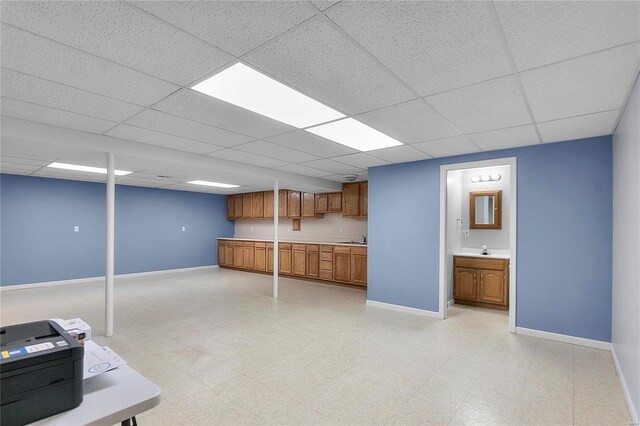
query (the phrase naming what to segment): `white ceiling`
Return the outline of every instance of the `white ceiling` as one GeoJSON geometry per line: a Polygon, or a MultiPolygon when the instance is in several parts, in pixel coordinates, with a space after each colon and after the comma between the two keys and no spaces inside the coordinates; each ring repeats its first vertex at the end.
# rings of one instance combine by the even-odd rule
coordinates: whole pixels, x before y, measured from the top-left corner
{"type": "Polygon", "coordinates": [[[269,187],[274,176],[300,176],[301,185],[333,186],[351,172],[366,180],[368,167],[394,163],[611,134],[640,67],[640,2],[398,2],[304,1],[182,2],[149,1],[113,2],[91,1],[79,2],[1,1],[1,110],[5,117],[103,135],[102,142],[84,150],[45,137],[2,137],[1,171],[7,173],[102,181],[103,177],[42,168],[53,160],[102,165],[111,140],[121,149],[117,167],[129,166],[135,173],[117,180],[124,184],[225,193],[221,190],[196,188],[183,184],[187,180],[209,178],[243,185],[242,191],[269,187]],[[407,144],[363,153],[188,89],[192,85],[240,61],[407,144]],[[199,159],[203,167],[188,166],[179,161],[187,154],[199,159]]]}

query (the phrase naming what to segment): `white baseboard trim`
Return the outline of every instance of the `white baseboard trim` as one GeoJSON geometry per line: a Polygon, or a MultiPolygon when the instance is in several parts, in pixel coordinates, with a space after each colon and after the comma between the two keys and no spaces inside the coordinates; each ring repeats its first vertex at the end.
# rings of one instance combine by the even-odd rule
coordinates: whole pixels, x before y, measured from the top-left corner
{"type": "MultiPolygon", "coordinates": [[[[98,276],[85,278],[54,281],[4,286],[0,287],[0,292],[33,288],[76,284],[92,282],[99,283],[103,283],[105,279],[105,276],[98,276]]],[[[144,276],[180,272],[185,272],[198,270],[219,268],[219,265],[207,265],[204,266],[181,268],[165,270],[150,271],[144,272],[114,275],[116,279],[122,278],[139,277],[144,276]]]]}
{"type": "Polygon", "coordinates": [[[599,349],[611,351],[612,348],[611,343],[607,342],[572,336],[532,329],[520,327],[516,327],[516,334],[520,334],[530,336],[566,343],[599,349]]]}
{"type": "Polygon", "coordinates": [[[442,319],[442,315],[438,312],[403,306],[370,300],[366,300],[366,305],[369,306],[392,310],[407,313],[423,316],[435,318],[442,319]]]}
{"type": "Polygon", "coordinates": [[[631,417],[632,424],[640,424],[640,421],[634,405],[625,379],[620,366],[618,360],[615,349],[612,344],[612,356],[614,364],[625,398],[631,417]]]}
{"type": "Polygon", "coordinates": [[[449,300],[447,303],[448,307],[450,307],[455,304],[455,300],[453,299],[449,300]]]}

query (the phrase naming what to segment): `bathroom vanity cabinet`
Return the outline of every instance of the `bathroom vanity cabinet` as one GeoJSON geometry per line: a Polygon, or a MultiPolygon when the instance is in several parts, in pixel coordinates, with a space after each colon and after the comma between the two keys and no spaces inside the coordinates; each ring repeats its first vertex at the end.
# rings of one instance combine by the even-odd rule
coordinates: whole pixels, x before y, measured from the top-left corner
{"type": "Polygon", "coordinates": [[[509,284],[509,259],[485,258],[466,256],[454,256],[454,295],[455,303],[478,306],[503,310],[507,310],[509,301],[509,284]]]}

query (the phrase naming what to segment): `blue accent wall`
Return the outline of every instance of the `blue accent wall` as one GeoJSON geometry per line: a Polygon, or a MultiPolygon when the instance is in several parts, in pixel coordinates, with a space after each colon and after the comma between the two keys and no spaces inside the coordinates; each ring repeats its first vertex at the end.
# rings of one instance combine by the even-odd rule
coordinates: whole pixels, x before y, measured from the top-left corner
{"type": "Polygon", "coordinates": [[[440,165],[507,157],[517,157],[517,326],[609,342],[611,338],[612,241],[612,153],[611,136],[602,137],[377,167],[369,169],[368,280],[368,299],[426,310],[439,311],[439,259],[440,165]]]}
{"type": "MultiPolygon", "coordinates": [[[[0,285],[9,285],[103,276],[105,264],[105,184],[2,174],[0,178],[0,285]],[[79,233],[72,232],[75,225],[80,226],[79,233]]],[[[233,236],[233,223],[226,219],[226,196],[191,192],[166,190],[116,185],[116,249],[115,270],[119,274],[191,267],[217,264],[216,238],[233,236]],[[186,226],[186,232],[181,231],[182,226],[186,226]]]]}

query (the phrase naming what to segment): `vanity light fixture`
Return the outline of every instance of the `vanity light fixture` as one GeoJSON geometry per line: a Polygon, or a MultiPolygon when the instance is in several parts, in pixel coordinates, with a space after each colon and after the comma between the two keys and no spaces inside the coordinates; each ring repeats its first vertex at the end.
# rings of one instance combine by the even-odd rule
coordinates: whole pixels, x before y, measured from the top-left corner
{"type": "MultiPolygon", "coordinates": [[[[89,166],[85,166],[66,163],[52,162],[46,167],[61,169],[77,171],[103,174],[107,174],[107,168],[102,168],[89,166]]],[[[116,170],[114,172],[115,176],[124,176],[133,173],[132,171],[116,170]]]]}
{"type": "Polygon", "coordinates": [[[199,180],[195,180],[187,182],[189,184],[205,186],[224,188],[236,188],[240,186],[241,185],[228,184],[209,181],[199,180]]]}
{"type": "Polygon", "coordinates": [[[340,120],[310,128],[304,130],[341,144],[362,151],[366,151],[385,148],[402,145],[403,143],[380,132],[352,118],[347,118],[340,120]]]}
{"type": "Polygon", "coordinates": [[[345,115],[245,65],[241,63],[236,64],[209,78],[191,87],[194,90],[251,111],[300,129],[346,117],[345,115]]]}
{"type": "Polygon", "coordinates": [[[471,177],[471,182],[476,183],[483,182],[498,181],[501,179],[501,175],[496,173],[495,174],[487,175],[475,175],[471,177]]]}

